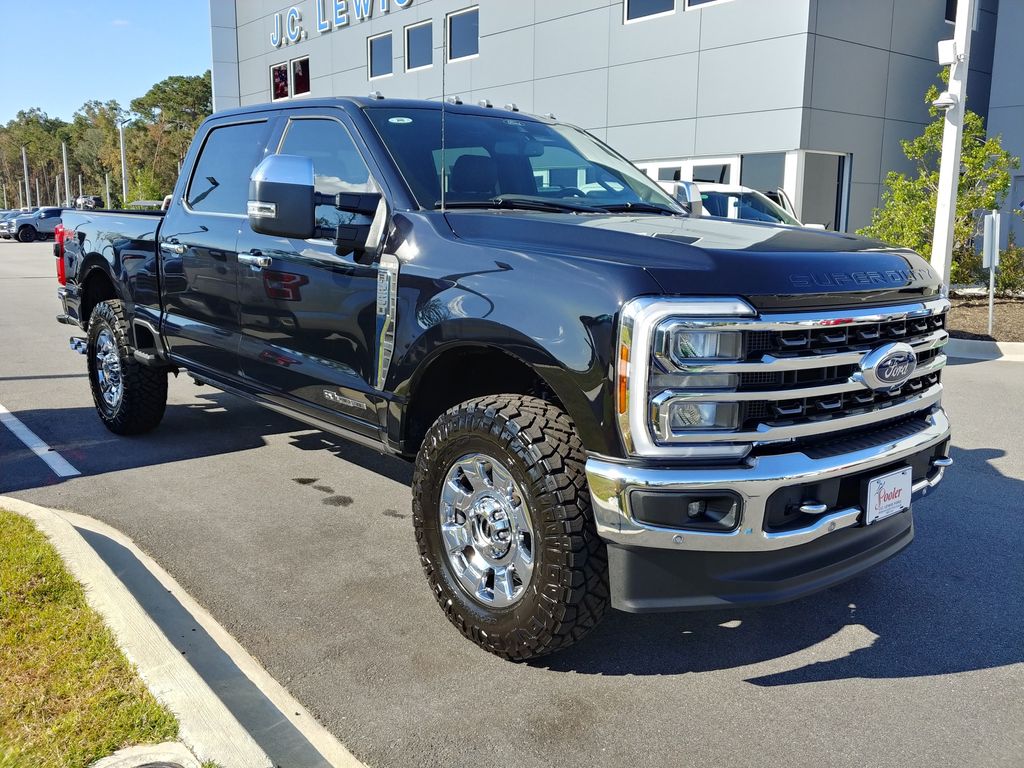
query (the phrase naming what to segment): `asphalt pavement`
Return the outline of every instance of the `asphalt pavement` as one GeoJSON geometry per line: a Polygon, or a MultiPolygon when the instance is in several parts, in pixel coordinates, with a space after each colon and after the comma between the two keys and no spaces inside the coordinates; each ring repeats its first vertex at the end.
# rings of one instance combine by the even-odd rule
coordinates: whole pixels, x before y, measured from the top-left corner
{"type": "Polygon", "coordinates": [[[352,751],[371,766],[857,766],[1020,766],[1024,760],[1024,525],[1024,363],[956,363],[945,371],[946,401],[954,426],[953,467],[936,493],[914,505],[918,536],[909,550],[859,578],[812,597],[772,608],[646,616],[611,612],[599,628],[575,648],[527,665],[501,661],[465,641],[438,610],[419,567],[410,519],[410,467],[181,377],[171,382],[169,408],[160,429],[144,437],[119,438],[105,431],[93,411],[83,358],[67,349],[72,329],[58,325],[51,245],[0,242],[0,403],[82,474],[64,479],[0,425],[0,493],[92,516],[120,529],[151,555],[352,751]]]}

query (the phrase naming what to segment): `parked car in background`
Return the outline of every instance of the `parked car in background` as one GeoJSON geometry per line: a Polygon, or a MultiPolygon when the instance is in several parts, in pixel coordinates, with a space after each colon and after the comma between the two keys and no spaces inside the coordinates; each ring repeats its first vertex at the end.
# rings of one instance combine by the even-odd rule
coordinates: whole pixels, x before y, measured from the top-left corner
{"type": "Polygon", "coordinates": [[[62,213],[64,209],[57,207],[43,207],[32,212],[22,213],[12,218],[7,220],[7,233],[21,242],[33,242],[40,239],[46,239],[53,236],[56,225],[60,223],[62,213]]]}
{"type": "Polygon", "coordinates": [[[37,211],[38,207],[18,209],[0,215],[0,238],[5,239],[13,239],[16,235],[16,229],[14,229],[14,220],[21,216],[37,211]]]}
{"type": "Polygon", "coordinates": [[[87,210],[103,208],[103,201],[101,197],[94,195],[83,195],[76,198],[74,205],[77,210],[87,210]]]}
{"type": "MultiPolygon", "coordinates": [[[[691,189],[690,197],[695,189],[701,198],[701,215],[737,220],[756,221],[817,229],[826,229],[822,224],[803,224],[788,210],[765,194],[744,186],[724,184],[687,182],[687,186],[691,189]]],[[[685,205],[689,205],[689,200],[677,193],[676,198],[685,205]]]]}

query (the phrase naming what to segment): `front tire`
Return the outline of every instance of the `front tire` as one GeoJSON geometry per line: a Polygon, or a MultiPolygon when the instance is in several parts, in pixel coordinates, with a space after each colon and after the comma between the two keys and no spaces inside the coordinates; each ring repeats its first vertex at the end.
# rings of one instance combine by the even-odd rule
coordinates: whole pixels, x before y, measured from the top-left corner
{"type": "Polygon", "coordinates": [[[608,606],[607,555],[594,524],[584,469],[585,453],[570,418],[558,408],[538,398],[515,395],[499,395],[470,400],[447,411],[431,427],[417,456],[413,487],[413,519],[421,561],[430,587],[449,620],[469,639],[487,651],[509,660],[527,660],[565,648],[583,637],[598,624],[608,606]]]}
{"type": "Polygon", "coordinates": [[[38,238],[38,234],[35,228],[30,225],[25,225],[18,232],[18,240],[23,243],[35,242],[38,238]]]}
{"type": "Polygon", "coordinates": [[[161,421],[166,407],[167,391],[167,371],[142,365],[135,360],[129,341],[125,308],[121,301],[111,300],[97,304],[90,315],[87,350],[88,374],[94,402],[98,413],[105,426],[112,432],[122,435],[140,434],[154,429],[161,421]]]}

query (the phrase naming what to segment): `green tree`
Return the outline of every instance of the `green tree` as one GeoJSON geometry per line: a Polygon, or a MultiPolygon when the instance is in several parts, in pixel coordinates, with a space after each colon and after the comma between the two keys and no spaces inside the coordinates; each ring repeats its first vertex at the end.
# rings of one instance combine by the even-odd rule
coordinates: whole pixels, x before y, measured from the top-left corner
{"type": "MultiPolygon", "coordinates": [[[[944,118],[942,111],[930,106],[930,114],[934,118],[920,137],[901,142],[904,154],[916,166],[913,176],[893,171],[888,173],[881,207],[875,210],[871,224],[859,233],[913,249],[926,258],[931,256],[934,230],[944,118]]],[[[973,282],[981,265],[974,242],[978,229],[977,211],[1000,208],[1009,190],[1012,170],[1019,167],[1021,161],[1002,148],[1000,136],[987,137],[982,117],[968,110],[964,122],[960,181],[954,224],[953,261],[950,283],[973,282]]],[[[924,98],[929,105],[938,97],[938,86],[932,85],[924,98]]],[[[948,69],[941,74],[942,81],[948,82],[948,69]]]]}
{"type": "Polygon", "coordinates": [[[140,118],[132,127],[129,143],[133,173],[145,168],[150,189],[163,189],[158,198],[171,191],[177,179],[179,164],[184,158],[195,132],[203,120],[212,113],[212,85],[210,70],[199,76],[172,76],[152,86],[147,93],[131,102],[130,108],[140,118]]]}

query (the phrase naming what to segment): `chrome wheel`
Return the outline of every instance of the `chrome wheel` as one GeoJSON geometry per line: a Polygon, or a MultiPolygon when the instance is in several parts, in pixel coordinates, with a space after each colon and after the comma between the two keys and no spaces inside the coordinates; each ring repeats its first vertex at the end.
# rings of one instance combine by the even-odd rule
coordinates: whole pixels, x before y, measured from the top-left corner
{"type": "Polygon", "coordinates": [[[95,356],[97,380],[101,395],[107,406],[112,409],[116,409],[121,400],[123,392],[123,382],[121,366],[117,346],[112,333],[108,328],[104,328],[97,334],[95,349],[95,356]]]}
{"type": "Polygon", "coordinates": [[[511,606],[522,598],[533,576],[535,557],[532,523],[525,497],[509,470],[498,461],[487,455],[477,453],[463,456],[450,467],[441,490],[440,511],[441,534],[446,558],[461,587],[476,601],[490,608],[511,606]]]}

